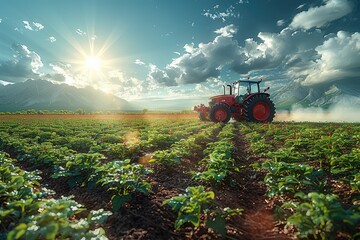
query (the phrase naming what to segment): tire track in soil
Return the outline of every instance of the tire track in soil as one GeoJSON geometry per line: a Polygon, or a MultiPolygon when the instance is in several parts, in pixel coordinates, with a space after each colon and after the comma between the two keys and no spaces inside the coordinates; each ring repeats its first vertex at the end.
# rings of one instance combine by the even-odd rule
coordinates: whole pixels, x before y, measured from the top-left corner
{"type": "Polygon", "coordinates": [[[223,186],[215,191],[215,195],[219,196],[219,200],[222,205],[232,208],[240,208],[244,209],[242,215],[230,224],[240,230],[241,234],[241,239],[256,240],[274,239],[279,240],[292,239],[291,237],[281,233],[273,216],[272,207],[266,203],[266,187],[262,182],[266,173],[257,171],[248,165],[258,162],[263,160],[259,157],[253,156],[250,151],[250,144],[245,140],[244,135],[239,132],[239,123],[234,123],[238,134],[235,138],[236,150],[233,155],[237,166],[235,166],[240,168],[239,172],[230,174],[231,183],[223,186]]]}
{"type": "Polygon", "coordinates": [[[237,148],[236,152],[234,154],[235,159],[239,167],[244,166],[246,167],[240,169],[239,173],[234,174],[234,179],[238,187],[237,196],[238,200],[237,202],[244,210],[239,223],[239,227],[244,235],[242,239],[257,240],[274,239],[279,240],[292,239],[291,237],[280,232],[278,224],[274,218],[272,211],[272,207],[266,201],[266,187],[262,182],[265,176],[265,172],[257,171],[248,165],[265,160],[259,157],[254,156],[251,152],[250,144],[245,140],[245,136],[241,132],[239,124],[235,124],[238,134],[235,140],[237,148]]]}

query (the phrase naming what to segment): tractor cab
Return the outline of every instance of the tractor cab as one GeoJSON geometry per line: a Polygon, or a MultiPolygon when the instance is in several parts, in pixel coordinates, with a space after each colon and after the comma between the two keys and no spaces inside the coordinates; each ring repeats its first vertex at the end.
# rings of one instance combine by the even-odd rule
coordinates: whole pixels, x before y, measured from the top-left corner
{"type": "Polygon", "coordinates": [[[239,121],[243,119],[255,122],[270,122],[273,120],[275,112],[275,106],[268,96],[270,96],[266,91],[270,88],[268,87],[261,92],[260,87],[262,80],[258,81],[242,80],[238,80],[231,84],[223,85],[223,95],[219,95],[211,97],[210,98],[208,107],[203,104],[198,105],[193,108],[194,111],[198,112],[200,120],[211,120],[215,122],[225,122],[229,121],[231,117],[239,121]],[[227,94],[226,92],[227,86],[229,90],[227,94]]]}

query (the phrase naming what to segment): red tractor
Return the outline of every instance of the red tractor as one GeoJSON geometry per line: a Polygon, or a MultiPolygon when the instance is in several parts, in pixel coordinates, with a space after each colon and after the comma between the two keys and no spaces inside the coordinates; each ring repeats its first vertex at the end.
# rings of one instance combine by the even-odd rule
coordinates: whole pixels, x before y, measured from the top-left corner
{"type": "Polygon", "coordinates": [[[275,115],[275,108],[274,104],[270,98],[270,94],[265,92],[270,89],[267,87],[262,93],[260,90],[260,85],[261,81],[238,80],[230,85],[226,85],[229,87],[229,94],[226,94],[226,86],[223,84],[224,94],[211,97],[208,106],[201,104],[193,108],[194,111],[198,112],[199,118],[204,121],[209,120],[216,122],[221,122],[225,123],[229,121],[231,117],[238,121],[244,120],[254,122],[271,122],[275,115]],[[247,84],[246,93],[242,95],[240,93],[240,84],[247,84]],[[233,88],[235,91],[237,87],[237,94],[233,94],[233,88]],[[251,87],[257,88],[254,91],[251,87]]]}

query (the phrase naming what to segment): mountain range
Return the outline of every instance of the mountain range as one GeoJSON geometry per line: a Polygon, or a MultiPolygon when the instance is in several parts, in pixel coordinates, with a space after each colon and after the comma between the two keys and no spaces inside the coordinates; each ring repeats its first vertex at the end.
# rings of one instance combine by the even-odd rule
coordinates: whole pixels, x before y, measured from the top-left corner
{"type": "Polygon", "coordinates": [[[90,87],[82,88],[78,88],[64,84],[54,84],[48,81],[40,80],[29,80],[19,83],[5,85],[7,86],[0,85],[0,112],[10,112],[30,109],[39,110],[66,110],[75,111],[79,109],[82,109],[86,111],[107,111],[105,110],[131,111],[139,108],[125,100],[90,87]]]}
{"type": "MultiPolygon", "coordinates": [[[[203,98],[193,99],[177,99],[173,100],[159,99],[153,99],[139,100],[135,102],[130,102],[115,96],[90,87],[82,88],[78,88],[64,84],[56,84],[43,80],[28,80],[24,82],[14,84],[0,85],[0,112],[8,112],[32,109],[39,110],[67,110],[74,111],[81,109],[89,112],[94,111],[138,111],[143,109],[168,111],[183,110],[190,110],[192,106],[202,103],[207,104],[207,100],[203,98]]],[[[360,108],[360,90],[356,83],[347,81],[340,83],[324,84],[316,86],[304,86],[299,83],[294,82],[280,88],[272,89],[271,96],[278,110],[291,110],[295,105],[303,108],[312,107],[319,107],[323,109],[327,109],[336,104],[360,108]]]]}
{"type": "Polygon", "coordinates": [[[335,105],[340,105],[345,106],[356,107],[360,108],[360,89],[357,83],[348,81],[341,82],[317,85],[309,86],[304,86],[299,83],[295,82],[292,83],[274,91],[271,97],[275,103],[277,109],[290,110],[295,106],[304,108],[313,107],[318,107],[324,109],[328,109],[335,105]]]}

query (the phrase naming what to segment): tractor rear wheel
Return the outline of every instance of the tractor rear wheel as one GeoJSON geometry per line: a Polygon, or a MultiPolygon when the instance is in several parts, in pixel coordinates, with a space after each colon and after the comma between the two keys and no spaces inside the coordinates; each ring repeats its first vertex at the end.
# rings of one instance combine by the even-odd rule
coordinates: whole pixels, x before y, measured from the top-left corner
{"type": "Polygon", "coordinates": [[[226,123],[230,120],[231,116],[231,112],[229,107],[225,104],[218,104],[214,106],[213,106],[210,111],[210,119],[214,122],[221,122],[226,123]]]}
{"type": "Polygon", "coordinates": [[[274,104],[270,98],[267,95],[263,94],[257,94],[259,95],[255,95],[249,99],[245,102],[244,103],[244,111],[245,119],[252,122],[272,122],[275,115],[275,108],[274,104]]]}

